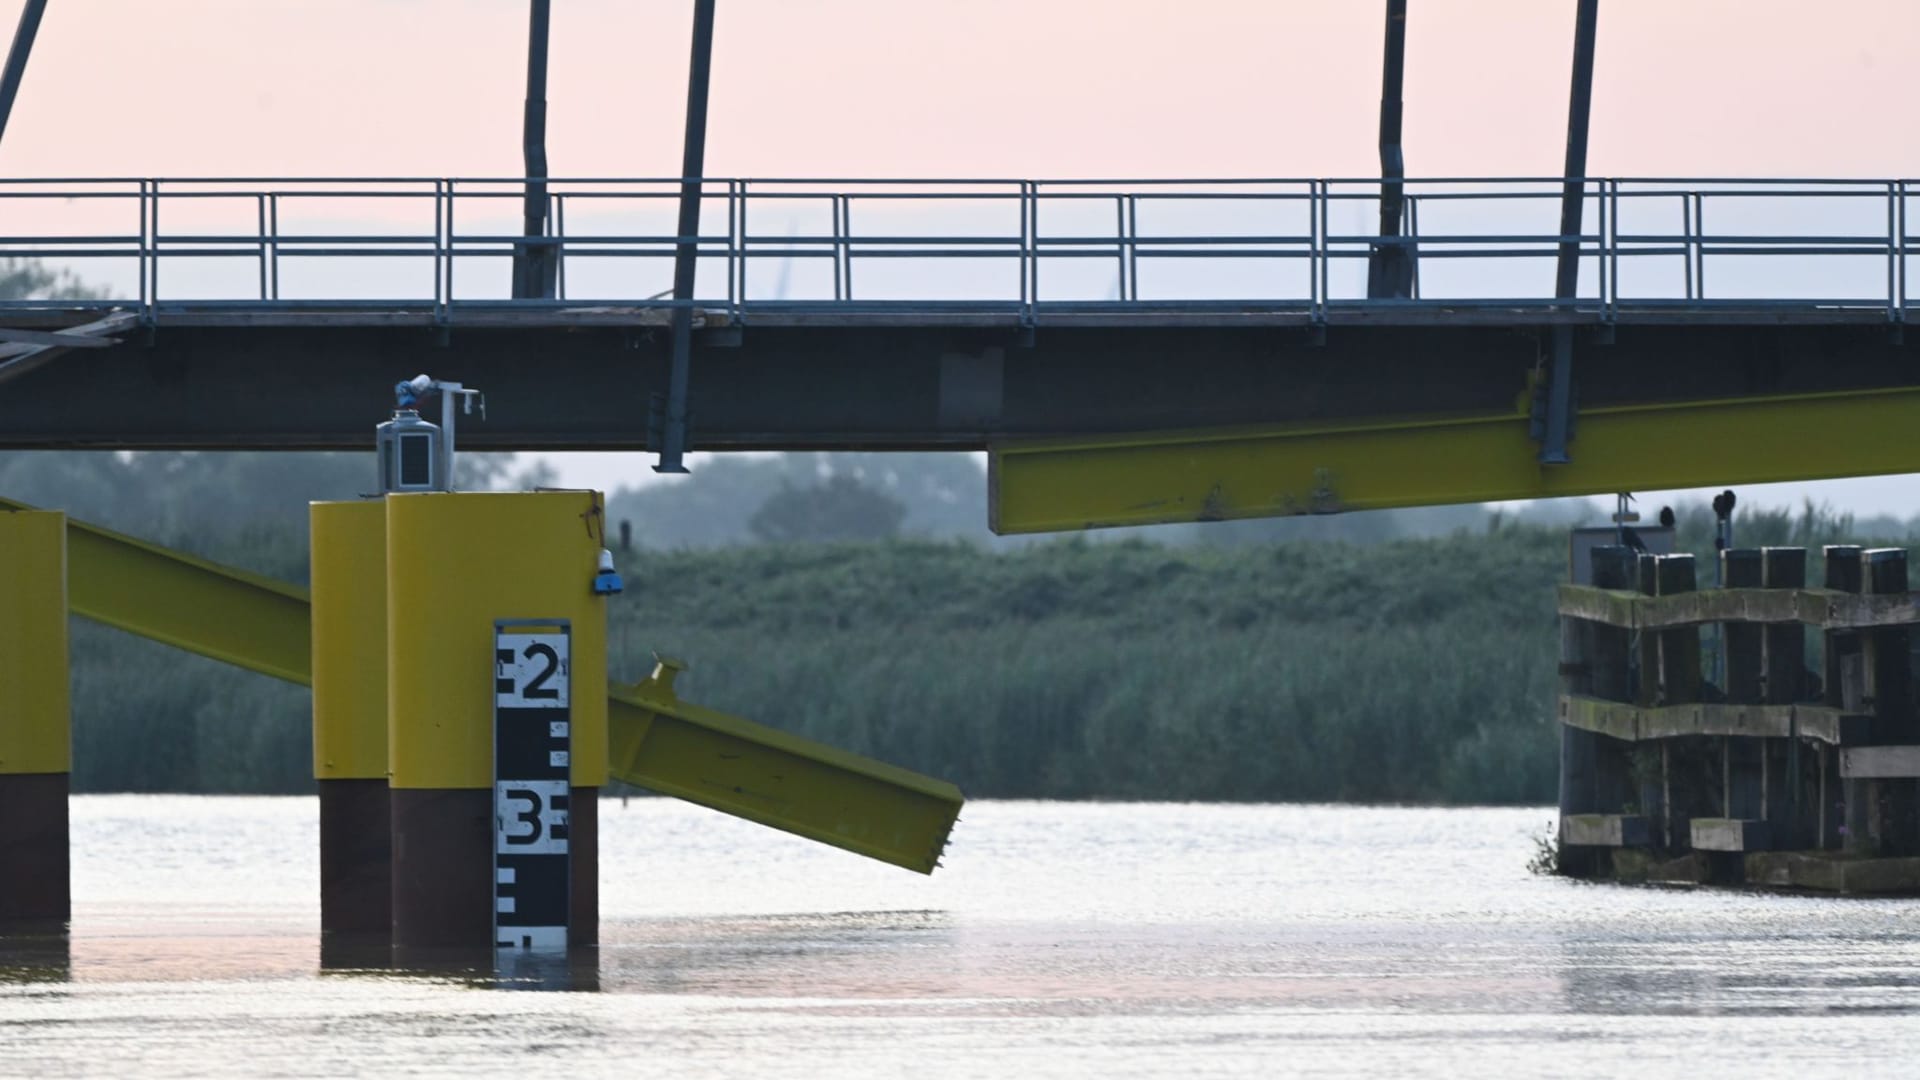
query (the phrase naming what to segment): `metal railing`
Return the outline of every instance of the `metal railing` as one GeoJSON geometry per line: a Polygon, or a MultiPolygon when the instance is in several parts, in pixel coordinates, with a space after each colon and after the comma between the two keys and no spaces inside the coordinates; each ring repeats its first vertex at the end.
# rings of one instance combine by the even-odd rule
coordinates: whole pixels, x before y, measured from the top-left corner
{"type": "MultiPolygon", "coordinates": [[[[749,319],[755,311],[919,309],[1015,313],[1030,321],[1055,311],[1249,310],[1298,312],[1317,319],[1334,310],[1399,306],[1566,309],[1609,320],[1625,308],[1851,309],[1905,321],[1916,241],[1909,220],[1912,180],[1590,178],[1583,183],[1588,231],[1569,237],[1557,231],[1561,178],[1405,179],[1407,236],[1374,234],[1382,180],[878,180],[706,179],[699,236],[674,232],[679,179],[546,179],[550,234],[531,238],[518,233],[524,179],[242,179],[0,179],[0,256],[66,272],[95,293],[59,307],[134,307],[146,315],[191,309],[427,309],[447,323],[473,308],[690,305],[749,319]],[[1368,298],[1364,266],[1377,250],[1411,247],[1420,269],[1409,297],[1368,298]],[[535,246],[553,249],[559,270],[556,297],[510,299],[511,259],[535,246]],[[668,288],[677,247],[693,244],[701,267],[694,298],[676,302],[668,288]],[[1566,243],[1580,251],[1580,294],[1554,298],[1552,262],[1566,243]]],[[[47,307],[49,299],[9,299],[1,307],[47,307]]]]}

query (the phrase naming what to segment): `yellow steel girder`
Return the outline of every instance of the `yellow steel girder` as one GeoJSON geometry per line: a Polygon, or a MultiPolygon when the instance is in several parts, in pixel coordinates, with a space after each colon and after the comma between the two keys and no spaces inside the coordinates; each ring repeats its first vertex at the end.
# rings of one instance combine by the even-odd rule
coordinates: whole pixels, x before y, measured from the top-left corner
{"type": "Polygon", "coordinates": [[[610,687],[610,772],[618,779],[925,874],[934,870],[964,799],[954,785],[677,699],[672,679],[685,665],[663,657],[650,678],[631,687],[610,687]]]}
{"type": "Polygon", "coordinates": [[[1920,472],[1920,389],[1897,389],[1605,407],[1579,411],[1569,465],[1541,466],[1525,413],[1346,424],[1160,432],[995,444],[989,454],[990,525],[1000,534],[1280,516],[1311,513],[1920,472]]]}
{"type": "Polygon", "coordinates": [[[70,773],[70,707],[65,516],[56,512],[8,512],[0,513],[0,675],[0,771],[2,775],[70,773]]]}
{"type": "MultiPolygon", "coordinates": [[[[930,874],[946,842],[964,798],[956,786],[681,700],[673,693],[670,666],[636,687],[609,687],[608,700],[612,775],[630,783],[898,866],[930,874]]],[[[305,589],[191,556],[69,518],[67,522],[68,596],[71,612],[148,638],[302,685],[311,685],[310,607],[305,589]]],[[[25,511],[26,505],[0,499],[2,506],[25,511]]]]}
{"type": "MultiPolygon", "coordinates": [[[[134,634],[301,685],[312,683],[308,593],[304,588],[202,559],[69,517],[67,521],[68,599],[71,612],[134,634]]],[[[16,510],[33,509],[24,504],[0,498],[0,507],[16,510]]]]}

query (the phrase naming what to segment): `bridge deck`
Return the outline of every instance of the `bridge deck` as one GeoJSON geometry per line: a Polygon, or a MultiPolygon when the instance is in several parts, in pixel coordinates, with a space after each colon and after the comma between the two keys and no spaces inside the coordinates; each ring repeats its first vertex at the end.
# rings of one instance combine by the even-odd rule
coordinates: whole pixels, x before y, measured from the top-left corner
{"type": "Polygon", "coordinates": [[[1579,408],[1915,386],[1910,269],[1920,255],[1910,180],[1582,180],[1584,232],[1558,233],[1564,180],[705,180],[699,236],[674,234],[680,180],[544,180],[551,236],[516,236],[526,180],[0,180],[0,260],[72,276],[95,293],[89,300],[0,299],[0,446],[361,448],[387,408],[387,387],[422,370],[486,390],[490,415],[462,428],[465,446],[498,449],[648,449],[670,373],[668,324],[677,308],[694,310],[688,429],[694,449],[968,449],[1037,436],[1511,412],[1532,386],[1557,328],[1572,325],[1579,408]],[[118,344],[10,362],[51,329],[93,324],[113,310],[118,344]],[[540,248],[555,256],[555,299],[509,299],[513,259],[540,248]],[[1409,296],[1369,297],[1368,262],[1393,249],[1416,255],[1409,296]],[[690,301],[662,300],[677,251],[697,249],[700,273],[690,301]],[[1370,234],[1383,194],[1406,201],[1406,235],[1370,234]],[[1557,257],[1578,252],[1577,297],[1554,299],[1557,257]]]}
{"type": "MultiPolygon", "coordinates": [[[[1186,302],[1175,304],[1045,304],[1028,310],[1016,305],[953,303],[755,303],[733,308],[696,308],[695,329],[762,327],[988,329],[1139,327],[1187,328],[1389,326],[1419,327],[1490,326],[1529,328],[1557,325],[1604,327],[1622,325],[1889,325],[1891,315],[1883,302],[1806,302],[1799,304],[1683,301],[1623,303],[1610,309],[1578,304],[1420,301],[1330,303],[1323,309],[1286,303],[1186,302]]],[[[592,304],[461,303],[444,312],[430,305],[348,302],[326,307],[246,301],[158,304],[143,321],[154,327],[288,328],[389,327],[484,329],[650,328],[670,325],[672,306],[592,304]]],[[[49,329],[77,326],[128,307],[110,302],[77,303],[53,301],[3,312],[0,324],[49,329]]],[[[1920,305],[1907,304],[1892,314],[1893,323],[1920,322],[1920,305]]]]}

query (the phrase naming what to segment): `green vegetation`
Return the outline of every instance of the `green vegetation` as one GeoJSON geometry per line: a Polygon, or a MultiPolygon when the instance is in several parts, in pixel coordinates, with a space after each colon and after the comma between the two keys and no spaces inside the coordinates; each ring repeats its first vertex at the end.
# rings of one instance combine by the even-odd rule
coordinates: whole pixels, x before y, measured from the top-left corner
{"type": "Polygon", "coordinates": [[[1225,551],[1066,541],[999,555],[956,544],[758,548],[652,557],[633,570],[612,633],[630,677],[647,645],[675,653],[694,665],[683,681],[688,697],[958,781],[974,795],[1078,798],[1537,802],[1552,797],[1554,745],[1548,724],[1555,641],[1551,585],[1560,571],[1561,539],[1543,530],[1520,529],[1369,547],[1305,544],[1225,551]]]}
{"type": "Polygon", "coordinates": [[[49,268],[42,259],[0,258],[0,299],[93,299],[103,295],[99,290],[84,283],[68,269],[49,268]]]}
{"type": "MultiPolygon", "coordinates": [[[[963,539],[928,539],[911,528],[943,490],[905,458],[890,462],[890,479],[761,459],[775,479],[737,520],[775,536],[831,536],[834,500],[868,514],[866,528],[896,539],[639,550],[620,556],[629,591],[612,603],[615,676],[642,678],[655,649],[693,664],[680,684],[688,698],[955,781],[974,795],[1067,798],[1547,803],[1554,797],[1555,583],[1564,572],[1565,530],[1477,512],[1476,528],[1371,543],[1283,540],[1179,544],[1080,537],[995,549],[963,539]],[[904,511],[835,475],[890,493],[904,511]]],[[[81,621],[74,624],[75,784],[79,790],[288,792],[310,789],[307,693],[81,621]]],[[[351,497],[369,484],[370,455],[0,453],[0,491],[260,572],[304,581],[306,499],[351,497]]],[[[1740,514],[1741,543],[1828,543],[1852,534],[1855,523],[1812,509],[1740,514]]],[[[507,458],[463,458],[469,485],[529,483],[507,458]]],[[[1681,507],[1681,546],[1711,551],[1710,514],[1681,507]]],[[[1381,519],[1366,528],[1390,537],[1425,526],[1381,519]]],[[[752,475],[746,461],[718,471],[752,475]]]]}

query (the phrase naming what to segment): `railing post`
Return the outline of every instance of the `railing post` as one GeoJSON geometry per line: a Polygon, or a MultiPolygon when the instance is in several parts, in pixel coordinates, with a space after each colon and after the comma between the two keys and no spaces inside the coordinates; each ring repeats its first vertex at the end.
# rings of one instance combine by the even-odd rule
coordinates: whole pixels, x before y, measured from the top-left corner
{"type": "Polygon", "coordinates": [[[1703,301],[1706,299],[1704,253],[1704,203],[1702,194],[1696,191],[1690,193],[1693,203],[1692,225],[1694,236],[1691,246],[1695,269],[1694,274],[1696,292],[1695,299],[1703,301]]]}
{"type": "Polygon", "coordinates": [[[454,298],[457,235],[455,221],[457,198],[456,181],[448,177],[444,182],[446,212],[444,221],[445,235],[444,257],[445,277],[444,299],[441,314],[441,323],[446,325],[451,323],[451,308],[454,298]]]}
{"type": "Polygon", "coordinates": [[[257,237],[259,289],[259,297],[262,302],[268,299],[268,268],[266,238],[266,217],[265,194],[256,193],[257,237]]]}
{"type": "Polygon", "coordinates": [[[566,299],[566,235],[564,213],[564,195],[555,193],[550,196],[556,243],[554,250],[555,297],[562,300],[566,299]]]}
{"type": "Polygon", "coordinates": [[[150,326],[157,315],[159,267],[161,255],[160,212],[161,197],[160,188],[161,180],[155,179],[149,182],[150,210],[148,216],[148,222],[151,250],[148,264],[149,278],[149,290],[147,296],[147,315],[150,326]]]}
{"type": "Polygon", "coordinates": [[[1039,300],[1039,203],[1038,182],[1024,180],[1022,188],[1023,228],[1023,256],[1026,266],[1022,319],[1023,325],[1031,329],[1036,323],[1036,313],[1039,300]]]}
{"type": "Polygon", "coordinates": [[[1327,181],[1314,179],[1310,184],[1309,196],[1310,284],[1310,309],[1313,322],[1324,323],[1327,315],[1327,282],[1326,265],[1328,258],[1325,227],[1325,208],[1327,196],[1327,181]]]}
{"type": "MultiPolygon", "coordinates": [[[[269,298],[276,301],[280,298],[279,288],[278,213],[278,193],[270,191],[267,196],[268,201],[269,257],[269,298]]],[[[438,239],[438,207],[436,203],[436,246],[438,239]]],[[[438,270],[436,263],[436,287],[438,270]]]]}
{"type": "Polygon", "coordinates": [[[1888,186],[1888,245],[1887,308],[1889,322],[1897,324],[1902,320],[1902,313],[1898,298],[1898,281],[1900,266],[1899,235],[1899,203],[1897,183],[1889,181],[1888,186]]]}
{"type": "Polygon", "coordinates": [[[835,302],[843,300],[845,287],[843,276],[843,254],[841,240],[841,195],[837,193],[828,195],[831,221],[831,263],[833,274],[835,302]]]}
{"type": "Polygon", "coordinates": [[[732,315],[737,322],[741,315],[746,300],[747,282],[745,244],[747,207],[746,202],[745,181],[736,179],[729,181],[729,198],[733,211],[730,215],[730,231],[728,257],[729,286],[732,315]]]}
{"type": "Polygon", "coordinates": [[[1895,235],[1898,249],[1897,261],[1899,268],[1897,295],[1898,318],[1904,323],[1906,316],[1908,288],[1907,243],[1908,232],[1907,217],[1907,204],[1909,195],[1906,180],[1896,181],[1898,216],[1895,235]]]}
{"type": "Polygon", "coordinates": [[[148,181],[143,179],[137,182],[138,229],[139,237],[137,244],[137,272],[138,276],[137,301],[145,319],[151,324],[152,313],[148,304],[149,250],[149,220],[148,181]]]}

